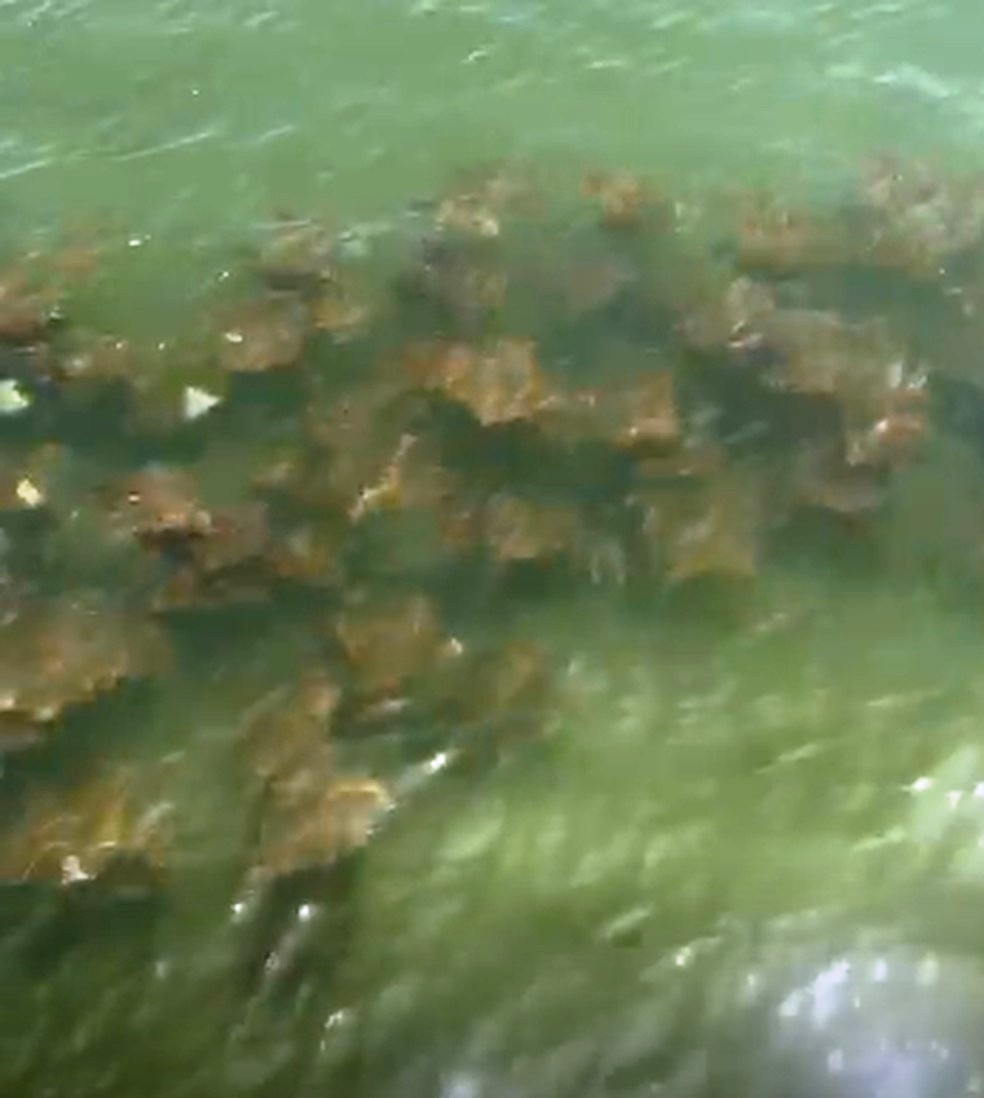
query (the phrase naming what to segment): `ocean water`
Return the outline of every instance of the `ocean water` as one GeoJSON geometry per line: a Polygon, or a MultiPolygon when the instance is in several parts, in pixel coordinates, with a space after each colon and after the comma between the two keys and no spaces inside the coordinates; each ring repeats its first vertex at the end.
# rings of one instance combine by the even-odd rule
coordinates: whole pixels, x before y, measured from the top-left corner
{"type": "MultiPolygon", "coordinates": [[[[95,756],[167,771],[173,829],[165,885],[147,902],[67,901],[60,890],[9,881],[0,892],[0,1094],[14,1098],[253,1098],[544,1098],[604,1095],[721,1098],[953,1098],[984,1093],[984,601],[981,597],[984,500],[976,340],[900,294],[889,303],[919,331],[931,365],[964,388],[933,390],[934,426],[924,455],[896,477],[874,564],[853,539],[808,528],[785,543],[734,621],[609,581],[521,590],[508,628],[548,652],[557,677],[539,737],[460,767],[456,749],[415,730],[340,747],[392,784],[395,806],[371,841],[316,882],[291,880],[267,893],[243,887],[250,822],[233,763],[244,713],[317,655],[301,604],[262,624],[235,614],[176,626],[177,658],[159,687],[137,687],[71,716],[49,744],[5,760],[0,786],[4,817],[16,818],[23,790],[57,784],[95,756]]],[[[483,164],[521,164],[558,189],[599,168],[636,172],[686,205],[768,191],[825,208],[881,156],[928,164],[943,178],[980,171],[984,146],[984,11],[976,2],[566,0],[285,0],[274,6],[249,0],[0,0],[0,245],[11,255],[69,240],[104,249],[102,272],[71,295],[67,313],[98,329],[164,341],[192,329],[239,255],[278,217],[315,217],[361,241],[382,238],[459,172],[483,164]]],[[[163,448],[167,460],[191,459],[219,497],[281,439],[258,428],[266,407],[294,409],[298,394],[272,388],[227,421],[217,441],[163,448]]],[[[114,468],[161,457],[115,427],[112,407],[89,420],[73,411],[71,476],[90,488],[114,468]]],[[[112,589],[77,537],[58,544],[76,573],[112,589]]],[[[13,463],[23,439],[13,418],[0,419],[3,461],[13,463]]],[[[22,551],[12,572],[51,583],[49,563],[22,551]]],[[[504,622],[494,613],[470,628],[497,637],[504,622]]],[[[58,419],[24,428],[45,443],[58,419]]],[[[447,601],[468,602],[447,576],[447,601]]],[[[412,564],[442,591],[443,575],[412,564]]]]}
{"type": "Polygon", "coordinates": [[[375,0],[359,7],[299,0],[276,5],[92,2],[35,3],[5,2],[0,47],[4,131],[0,151],[4,210],[30,228],[119,217],[134,234],[227,239],[280,206],[323,211],[345,219],[385,216],[410,197],[429,194],[450,169],[508,156],[579,166],[620,165],[691,186],[816,185],[855,171],[861,159],[889,151],[976,165],[984,123],[976,37],[982,16],[970,0],[952,3],[742,2],[585,4],[375,0]]]}

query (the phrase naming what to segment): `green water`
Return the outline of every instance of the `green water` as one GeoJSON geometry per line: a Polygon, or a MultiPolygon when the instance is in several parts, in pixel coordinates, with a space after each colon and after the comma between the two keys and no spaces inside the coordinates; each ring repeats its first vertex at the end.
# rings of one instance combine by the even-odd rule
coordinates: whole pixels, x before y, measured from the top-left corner
{"type": "Polygon", "coordinates": [[[376,228],[409,200],[430,195],[452,170],[502,158],[528,160],[564,173],[613,164],[649,173],[679,195],[759,186],[817,193],[853,177],[860,162],[885,151],[977,167],[984,122],[977,38],[983,17],[974,3],[742,2],[656,3],[489,2],[372,0],[359,6],[306,0],[267,5],[159,3],[98,0],[84,4],[10,1],[0,9],[0,194],[5,224],[42,236],[54,229],[136,243],[120,260],[119,278],[99,297],[114,325],[140,324],[150,295],[163,332],[216,274],[223,248],[283,209],[376,228]]]}
{"type": "Polygon", "coordinates": [[[260,4],[129,3],[124,0],[36,3],[8,0],[0,27],[0,102],[3,112],[0,170],[5,210],[30,227],[116,217],[135,235],[228,238],[282,205],[333,212],[343,220],[384,217],[410,197],[429,194],[450,168],[506,156],[586,165],[623,165],[694,185],[769,183],[815,184],[854,170],[860,158],[887,151],[979,161],[981,71],[976,42],[983,16],[971,0],[942,4],[817,2],[595,3],[372,0],[358,6],[297,0],[270,7],[260,4]]]}
{"type": "MultiPolygon", "coordinates": [[[[176,823],[167,890],[158,905],[71,911],[10,889],[0,899],[0,1092],[13,1098],[222,1098],[226,1095],[493,1098],[612,1095],[726,1098],[947,1098],[984,1093],[984,635],[978,585],[964,578],[984,531],[976,500],[981,472],[974,440],[937,438],[926,467],[904,475],[891,514],[907,547],[890,569],[871,569],[821,547],[799,547],[762,580],[741,627],[696,621],[602,587],[529,600],[518,626],[548,649],[561,678],[546,737],[491,765],[443,773],[440,763],[332,887],[255,902],[242,898],[244,817],[229,764],[241,711],[310,655],[286,623],[252,631],[234,620],[188,641],[163,690],[126,695],[77,722],[39,759],[5,768],[3,782],[48,781],[85,748],[174,764],[176,823]]],[[[954,173],[980,168],[984,131],[984,10],[973,0],[698,2],[285,0],[277,6],[181,0],[0,0],[0,239],[12,248],[68,234],[105,243],[106,271],[72,303],[97,324],[164,337],[212,293],[226,260],[282,210],[377,231],[464,166],[501,159],[532,164],[550,180],[611,164],[644,173],[684,199],[769,187],[822,199],[882,152],[928,160],[954,173]]],[[[213,455],[219,484],[235,481],[237,455],[253,441],[248,417],[213,455]]],[[[389,775],[403,759],[401,745],[381,742],[369,753],[389,775]]]]}

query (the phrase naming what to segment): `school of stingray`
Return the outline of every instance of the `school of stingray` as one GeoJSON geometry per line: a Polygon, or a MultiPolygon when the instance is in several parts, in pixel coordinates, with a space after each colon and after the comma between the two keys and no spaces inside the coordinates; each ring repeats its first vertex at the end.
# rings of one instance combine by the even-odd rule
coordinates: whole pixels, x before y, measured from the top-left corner
{"type": "MultiPolygon", "coordinates": [[[[212,1006],[216,1028],[266,1009],[293,1019],[305,1050],[277,1059],[274,1037],[236,1086],[202,1068],[166,1093],[321,1093],[325,1079],[342,1079],[332,1093],[507,1095],[622,1093],[706,1094],[747,1092],[694,1057],[627,1053],[632,1071],[580,1051],[552,1006],[516,999],[530,1037],[489,1038],[487,1063],[513,1057],[491,1085],[478,1073],[418,1063],[431,1031],[446,1023],[456,1052],[486,1063],[452,1021],[463,984],[499,980],[500,957],[479,977],[450,950],[431,1014],[415,1028],[410,1006],[378,996],[379,1026],[351,1036],[358,1005],[328,995],[355,923],[387,945],[350,986],[364,987],[405,952],[427,957],[437,944],[402,934],[402,912],[417,903],[441,910],[440,873],[405,871],[398,897],[359,889],[365,863],[413,861],[416,845],[401,852],[401,829],[431,828],[444,844],[491,773],[544,783],[503,802],[541,836],[607,780],[603,764],[564,756],[565,722],[583,712],[608,720],[568,642],[596,610],[599,648],[613,607],[674,659],[736,643],[772,644],[777,674],[796,681],[795,640],[811,613],[789,571],[806,554],[859,588],[929,586],[934,601],[976,611],[984,577],[984,178],[950,178],[920,165],[879,161],[830,202],[794,206],[762,193],[699,206],[626,173],[592,173],[563,191],[518,168],[477,170],[403,213],[392,231],[368,240],[350,229],[285,215],[230,260],[196,327],[165,344],[98,330],[73,303],[74,287],[96,276],[99,245],[9,252],[0,273],[0,759],[0,954],[21,958],[26,986],[42,971],[70,973],[79,949],[129,911],[145,929],[121,935],[146,943],[162,910],[182,908],[191,841],[181,836],[181,799],[218,797],[223,828],[211,902],[236,916],[231,1002],[212,1006]],[[212,692],[234,699],[231,732],[195,754],[194,715],[212,692]],[[184,739],[134,751],[141,728],[181,710],[189,688],[184,739]],[[550,809],[544,775],[559,757],[578,770],[575,795],[550,809]],[[563,1069],[531,1049],[566,1048],[563,1069]]],[[[658,815],[686,785],[696,828],[711,826],[716,808],[700,791],[735,745],[715,729],[713,698],[690,715],[706,752],[646,784],[619,770],[634,830],[662,829],[674,888],[660,916],[668,968],[693,968],[721,939],[666,930],[686,917],[686,865],[701,854],[697,833],[658,815]]],[[[518,926],[542,898],[537,873],[577,876],[573,866],[538,864],[535,844],[508,851],[516,913],[487,933],[515,932],[510,964],[537,968],[518,926]]],[[[48,1002],[5,1054],[5,1075],[26,1094],[44,1078],[38,1051],[57,1038],[58,1010],[48,1002]]],[[[101,1067],[79,1068],[76,1094],[137,1093],[139,1075],[112,1051],[119,1018],[93,1036],[101,1067]]],[[[644,935],[649,916],[633,908],[585,949],[566,1004],[576,1015],[580,978],[611,963],[594,952],[644,935]]],[[[834,1063],[908,1089],[844,1034],[834,1063]]],[[[661,1040],[680,1050],[693,995],[663,999],[661,1040]]],[[[877,647],[878,594],[837,611],[877,647]]],[[[609,649],[613,671],[654,692],[622,632],[609,649]]],[[[187,1066],[226,1038],[204,1024],[171,1054],[187,1066]]],[[[811,685],[805,671],[781,719],[810,722],[811,685]]],[[[457,840],[462,850],[497,842],[487,815],[457,840]]],[[[762,847],[757,889],[766,891],[775,847],[762,847]]],[[[756,1081],[757,1094],[785,1094],[780,1077],[756,1081]]],[[[832,989],[850,982],[833,961],[824,978],[832,989]]],[[[824,878],[824,852],[810,849],[810,875],[824,878]]],[[[160,992],[172,1017],[193,1005],[160,992]]],[[[712,698],[712,673],[686,687],[712,698]]],[[[734,1065],[737,1035],[719,1037],[734,1065]]],[[[140,1015],[127,993],[113,1010],[140,1015]]],[[[761,747],[763,714],[747,718],[761,747]]],[[[800,911],[816,907],[804,878],[800,911]]],[[[573,937],[574,914],[553,915],[573,937]]],[[[898,751],[922,750],[900,731],[898,751]]],[[[950,981],[979,979],[955,965],[950,981]]]]}

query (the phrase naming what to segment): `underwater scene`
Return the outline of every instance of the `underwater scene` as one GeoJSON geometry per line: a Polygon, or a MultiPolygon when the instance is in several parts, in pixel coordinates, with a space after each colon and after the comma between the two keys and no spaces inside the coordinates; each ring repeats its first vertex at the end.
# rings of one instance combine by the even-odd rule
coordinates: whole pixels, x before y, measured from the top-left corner
{"type": "Polygon", "coordinates": [[[365,0],[0,0],[0,1098],[956,1098],[984,1092],[984,57],[977,4],[808,0],[365,0]]]}

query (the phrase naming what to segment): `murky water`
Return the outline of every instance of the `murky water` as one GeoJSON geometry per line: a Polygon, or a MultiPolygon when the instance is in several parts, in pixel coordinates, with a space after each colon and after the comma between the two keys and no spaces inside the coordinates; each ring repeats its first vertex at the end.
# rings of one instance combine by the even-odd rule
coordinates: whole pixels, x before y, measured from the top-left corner
{"type": "MultiPolygon", "coordinates": [[[[171,654],[159,676],[143,680],[142,635],[99,641],[95,672],[63,685],[65,653],[43,632],[30,707],[19,684],[21,640],[0,640],[0,717],[26,710],[42,742],[3,756],[0,912],[0,1093],[15,1096],[435,1096],[465,1098],[632,1095],[781,1098],[946,1098],[984,1093],[984,688],[981,684],[984,406],[978,403],[980,250],[939,247],[935,234],[960,236],[979,210],[939,213],[933,185],[915,195],[919,247],[886,276],[848,269],[779,279],[763,321],[790,361],[798,354],[781,321],[809,308],[886,317],[918,370],[883,386],[908,398],[930,372],[928,431],[916,458],[857,461],[877,478],[799,484],[799,430],[824,439],[830,417],[764,404],[715,377],[687,390],[686,318],[697,316],[690,245],[707,257],[711,284],[729,262],[719,229],[766,189],[827,212],[880,155],[933,164],[934,178],[970,178],[984,148],[984,12],[971,0],[944,3],[372,0],[362,4],[0,0],[0,244],[12,260],[33,248],[71,268],[59,300],[71,325],[131,338],[143,357],[134,399],[75,391],[19,338],[1,337],[0,504],[4,627],[29,604],[84,592],[109,623],[137,609],[158,624],[171,654]],[[325,506],[291,446],[312,421],[327,422],[346,387],[420,337],[457,337],[517,354],[511,336],[534,337],[557,378],[604,392],[645,362],[668,359],[694,434],[727,452],[729,500],[754,480],[767,550],[752,582],[742,548],[725,547],[726,588],[679,592],[701,570],[668,522],[681,558],[637,575],[624,545],[660,519],[635,460],[557,430],[561,456],[510,436],[483,449],[458,414],[463,404],[492,433],[511,418],[446,371],[423,386],[460,404],[396,422],[396,464],[429,437],[471,493],[531,492],[539,506],[575,504],[592,529],[517,535],[516,511],[482,529],[503,563],[543,555],[509,539],[555,538],[577,563],[508,573],[462,565],[418,518],[373,524],[394,488],[377,469],[341,515],[354,528],[337,576],[310,578],[320,538],[342,537],[294,513],[325,506]],[[325,222],[382,319],[365,339],[322,311],[307,378],[224,380],[196,349],[243,285],[244,256],[284,216],[325,222]],[[318,782],[321,755],[303,738],[332,719],[332,795],[372,801],[374,829],[353,808],[352,833],[315,867],[265,833],[255,776],[282,777],[269,760],[243,765],[243,732],[314,666],[336,673],[349,661],[342,702],[311,689],[311,710],[277,730],[318,782]],[[503,247],[522,272],[493,322],[482,313],[498,276],[429,251],[409,290],[402,282],[437,194],[457,172],[488,162],[518,164],[547,197],[522,210],[503,247]],[[54,819],[87,812],[67,798],[108,760],[167,818],[161,873],[150,889],[82,881],[88,862],[119,844],[124,812],[106,789],[92,834],[31,841],[60,860],[48,882],[13,849],[33,795],[55,791],[54,819]],[[576,202],[582,174],[624,168],[678,202],[652,249],[600,233],[576,202]],[[248,513],[258,483],[275,495],[277,589],[272,610],[227,604],[224,583],[255,584],[248,513]],[[386,647],[391,618],[367,640],[359,602],[424,589],[442,613],[439,641],[425,609],[411,605],[415,651],[386,647]],[[158,488],[121,479],[161,464],[193,473],[195,489],[158,488]],[[787,479],[833,521],[788,521],[787,479]],[[543,653],[551,684],[528,703],[525,653],[543,653]],[[423,658],[436,686],[400,694],[423,658]],[[70,704],[46,713],[55,680],[70,704]],[[415,311],[429,293],[447,312],[415,311]],[[118,497],[138,508],[121,523],[118,497]]],[[[387,419],[370,397],[366,419],[329,427],[335,463],[387,419]]],[[[439,511],[450,491],[425,454],[420,498],[439,511]]],[[[249,320],[225,326],[222,356],[250,347],[249,320]]],[[[836,393],[848,443],[856,404],[836,393]]],[[[733,351],[759,317],[724,330],[733,351]]]]}

